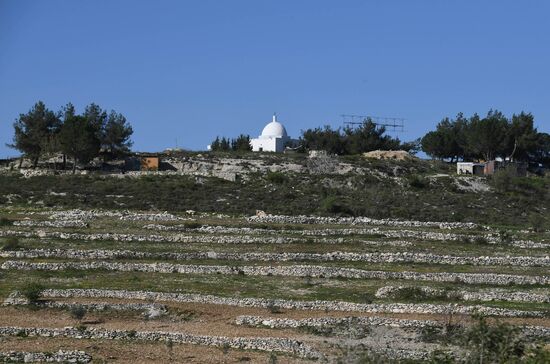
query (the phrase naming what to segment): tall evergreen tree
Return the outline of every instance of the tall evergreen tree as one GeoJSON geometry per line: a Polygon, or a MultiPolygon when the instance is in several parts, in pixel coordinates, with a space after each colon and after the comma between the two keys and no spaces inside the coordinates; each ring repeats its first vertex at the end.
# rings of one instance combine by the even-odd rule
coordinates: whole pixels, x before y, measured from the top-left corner
{"type": "Polygon", "coordinates": [[[439,130],[431,131],[424,135],[424,136],[421,140],[421,146],[423,151],[430,156],[434,158],[440,159],[444,159],[449,157],[446,147],[444,134],[439,130]]]}
{"type": "Polygon", "coordinates": [[[477,155],[487,161],[491,160],[498,156],[505,157],[507,130],[508,126],[508,122],[505,116],[499,111],[490,110],[485,118],[481,118],[476,114],[471,118],[467,132],[467,145],[468,149],[472,154],[477,155]]]}
{"type": "Polygon", "coordinates": [[[94,129],[94,133],[96,134],[96,138],[102,142],[104,138],[103,134],[105,126],[107,122],[108,116],[106,111],[102,110],[100,106],[94,103],[90,103],[85,109],[83,115],[87,120],[90,127],[94,129]]]}
{"type": "Polygon", "coordinates": [[[231,147],[230,140],[224,137],[221,139],[220,146],[220,150],[223,151],[227,151],[231,150],[231,147]]]}
{"type": "Polygon", "coordinates": [[[67,118],[64,122],[59,134],[62,152],[72,157],[73,161],[73,173],[75,173],[77,163],[86,163],[99,155],[100,145],[100,141],[96,134],[96,129],[89,119],[84,116],[74,115],[67,118]]]}
{"type": "Polygon", "coordinates": [[[133,133],[133,129],[124,116],[112,110],[108,116],[107,122],[105,123],[103,131],[101,134],[102,138],[101,142],[103,150],[111,156],[114,157],[120,157],[129,152],[132,145],[133,144],[130,138],[133,133]]]}
{"type": "Polygon", "coordinates": [[[240,134],[236,139],[232,139],[231,144],[231,149],[234,151],[251,151],[252,149],[251,145],[250,144],[250,139],[249,135],[240,134]]]}
{"type": "Polygon", "coordinates": [[[41,155],[48,149],[48,146],[59,127],[59,120],[56,114],[47,108],[43,102],[39,100],[31,109],[27,114],[21,114],[14,124],[15,133],[13,142],[10,146],[20,151],[26,157],[32,160],[33,166],[35,168],[41,155]]]}
{"type": "Polygon", "coordinates": [[[529,159],[530,151],[536,150],[539,139],[538,131],[534,126],[534,118],[532,114],[522,112],[517,115],[513,115],[508,128],[506,140],[505,142],[506,154],[510,159],[523,160],[529,159]]]}
{"type": "Polygon", "coordinates": [[[217,136],[215,140],[211,143],[210,148],[212,151],[216,151],[220,150],[220,144],[221,144],[219,136],[217,136]]]}
{"type": "Polygon", "coordinates": [[[318,127],[314,129],[309,129],[302,131],[302,135],[300,138],[300,143],[305,149],[312,150],[323,150],[331,154],[346,154],[345,138],[341,133],[340,129],[333,130],[330,126],[327,125],[323,128],[318,127]]]}

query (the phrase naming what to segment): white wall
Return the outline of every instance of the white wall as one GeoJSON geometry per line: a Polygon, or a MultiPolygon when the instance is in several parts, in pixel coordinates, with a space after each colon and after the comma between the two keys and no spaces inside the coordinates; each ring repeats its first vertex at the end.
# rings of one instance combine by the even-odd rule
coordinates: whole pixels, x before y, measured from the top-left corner
{"type": "Polygon", "coordinates": [[[252,150],[256,152],[260,151],[275,152],[282,152],[282,150],[278,150],[277,145],[277,139],[282,139],[280,138],[257,138],[251,140],[252,150]]]}

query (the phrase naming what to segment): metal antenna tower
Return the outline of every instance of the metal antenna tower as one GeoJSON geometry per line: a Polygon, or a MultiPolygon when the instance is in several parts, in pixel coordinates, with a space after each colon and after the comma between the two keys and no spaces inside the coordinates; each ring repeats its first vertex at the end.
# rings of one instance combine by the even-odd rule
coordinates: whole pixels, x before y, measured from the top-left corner
{"type": "Polygon", "coordinates": [[[386,117],[366,115],[362,115],[342,114],[341,116],[344,125],[354,126],[358,125],[362,125],[365,121],[370,120],[378,127],[384,127],[388,129],[388,132],[392,132],[396,133],[400,132],[404,132],[404,126],[405,118],[386,117]]]}

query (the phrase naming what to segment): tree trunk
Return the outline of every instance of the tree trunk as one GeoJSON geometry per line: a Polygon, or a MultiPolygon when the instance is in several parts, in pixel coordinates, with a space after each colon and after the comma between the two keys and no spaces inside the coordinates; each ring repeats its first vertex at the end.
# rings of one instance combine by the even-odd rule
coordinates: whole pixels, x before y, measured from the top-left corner
{"type": "Polygon", "coordinates": [[[62,167],[63,170],[66,170],[66,154],[63,154],[63,158],[62,167]]]}
{"type": "Polygon", "coordinates": [[[77,159],[75,156],[73,159],[73,165],[72,172],[74,175],[76,171],[76,167],[77,159]]]}
{"type": "Polygon", "coordinates": [[[39,157],[35,157],[33,161],[33,168],[36,169],[38,163],[39,157]]]}

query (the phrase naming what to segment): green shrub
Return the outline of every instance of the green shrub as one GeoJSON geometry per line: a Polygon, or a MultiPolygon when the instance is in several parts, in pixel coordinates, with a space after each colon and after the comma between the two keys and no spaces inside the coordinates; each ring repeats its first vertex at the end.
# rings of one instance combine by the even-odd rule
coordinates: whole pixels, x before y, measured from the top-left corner
{"type": "Polygon", "coordinates": [[[8,238],[7,238],[2,248],[3,251],[13,251],[21,249],[21,246],[18,238],[16,237],[10,237],[8,238]]]}
{"type": "Polygon", "coordinates": [[[365,304],[369,304],[373,303],[374,299],[374,295],[370,293],[364,293],[360,295],[360,302],[365,304]]]}
{"type": "Polygon", "coordinates": [[[86,308],[85,307],[81,305],[77,305],[70,308],[70,314],[72,318],[79,321],[83,319],[87,312],[86,308]]]}
{"type": "Polygon", "coordinates": [[[202,227],[203,225],[197,222],[191,221],[193,222],[184,222],[183,226],[187,229],[197,229],[202,227]]]}
{"type": "Polygon", "coordinates": [[[35,282],[31,282],[24,286],[20,291],[20,292],[29,302],[29,303],[33,304],[37,303],[41,296],[44,289],[44,287],[40,284],[35,282]]]}
{"type": "Polygon", "coordinates": [[[476,236],[473,241],[475,244],[482,245],[488,244],[489,242],[486,237],[480,236],[476,236]]]}
{"type": "Polygon", "coordinates": [[[282,313],[282,311],[278,305],[277,305],[272,301],[270,301],[267,306],[268,310],[273,314],[277,314],[282,313]]]}
{"type": "Polygon", "coordinates": [[[499,232],[499,241],[503,244],[508,244],[512,242],[512,236],[510,232],[505,230],[503,230],[499,232]]]}
{"type": "Polygon", "coordinates": [[[498,323],[490,325],[482,315],[473,315],[477,321],[476,324],[469,328],[465,333],[462,344],[470,350],[470,355],[469,362],[474,363],[505,363],[518,362],[524,355],[526,351],[526,345],[518,329],[505,323],[498,323]]]}
{"type": "Polygon", "coordinates": [[[13,225],[13,221],[11,219],[4,217],[0,217],[0,227],[5,226],[9,226],[13,225]]]}
{"type": "Polygon", "coordinates": [[[420,335],[421,341],[428,343],[456,344],[459,343],[463,340],[464,330],[463,326],[456,324],[452,324],[448,323],[443,327],[426,326],[420,329],[420,335]]]}
{"type": "Polygon", "coordinates": [[[396,300],[410,301],[414,302],[426,300],[430,298],[430,295],[419,287],[409,286],[411,287],[402,287],[396,290],[391,293],[391,297],[396,300]]]}
{"type": "Polygon", "coordinates": [[[491,186],[498,192],[503,193],[509,192],[513,190],[515,184],[517,179],[515,171],[510,167],[498,170],[491,176],[490,181],[491,186]]]}
{"type": "Polygon", "coordinates": [[[353,211],[336,196],[328,196],[322,200],[321,205],[321,210],[324,212],[333,214],[354,215],[353,211]]]}
{"type": "Polygon", "coordinates": [[[528,221],[531,228],[536,232],[543,232],[546,228],[546,222],[543,216],[539,214],[535,213],[533,213],[529,215],[529,221],[528,221]]]}
{"type": "Polygon", "coordinates": [[[429,187],[430,183],[428,179],[422,176],[415,174],[411,175],[407,179],[409,186],[418,189],[423,189],[429,187]]]}
{"type": "Polygon", "coordinates": [[[288,178],[283,172],[273,171],[269,171],[266,175],[266,179],[270,182],[276,184],[281,184],[285,183],[288,179],[288,178]]]}

